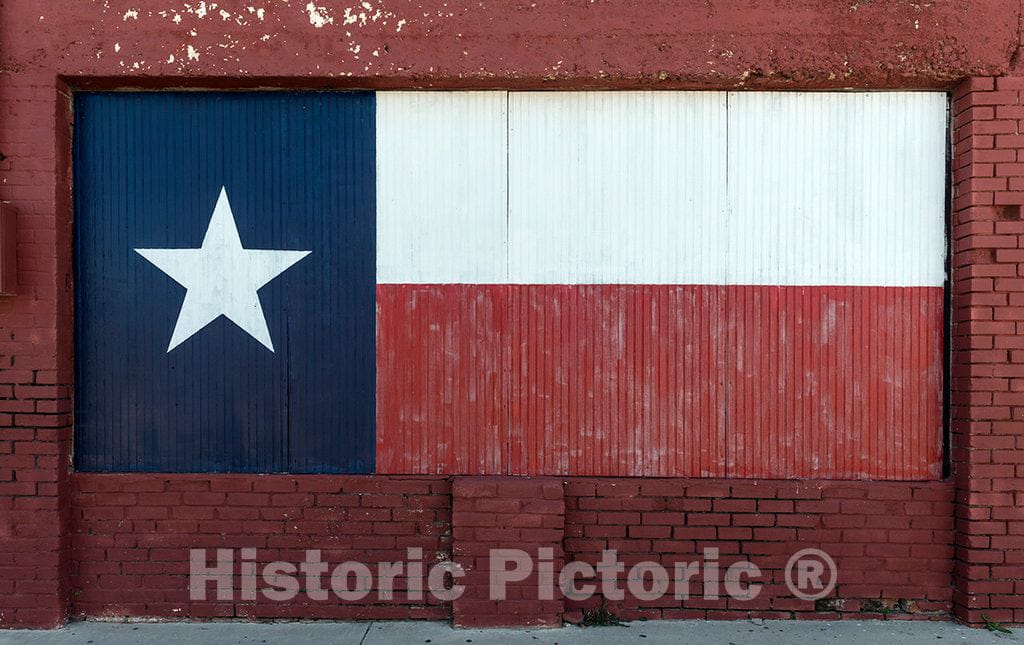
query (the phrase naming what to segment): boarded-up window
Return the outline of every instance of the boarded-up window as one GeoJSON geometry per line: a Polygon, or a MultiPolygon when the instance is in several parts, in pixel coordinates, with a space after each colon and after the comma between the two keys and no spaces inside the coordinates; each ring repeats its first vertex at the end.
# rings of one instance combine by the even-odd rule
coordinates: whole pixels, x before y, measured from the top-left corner
{"type": "Polygon", "coordinates": [[[491,92],[378,94],[378,346],[377,411],[378,469],[387,472],[424,472],[921,479],[941,475],[947,97],[940,93],[491,92]]]}
{"type": "Polygon", "coordinates": [[[938,93],[544,92],[82,94],[76,101],[77,462],[80,468],[109,470],[357,472],[472,473],[924,479],[941,474],[947,97],[938,93]]]}

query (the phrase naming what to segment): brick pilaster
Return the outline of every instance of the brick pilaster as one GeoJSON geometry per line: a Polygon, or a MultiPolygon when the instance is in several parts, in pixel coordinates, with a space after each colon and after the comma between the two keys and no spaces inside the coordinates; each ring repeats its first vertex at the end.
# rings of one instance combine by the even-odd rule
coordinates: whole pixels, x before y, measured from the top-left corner
{"type": "MultiPolygon", "coordinates": [[[[453,560],[465,570],[465,576],[457,582],[465,587],[464,594],[453,602],[453,623],[460,627],[533,626],[560,626],[562,621],[563,599],[557,588],[557,577],[564,560],[563,543],[565,515],[565,504],[562,480],[552,478],[497,477],[458,477],[453,483],[452,546],[453,560]],[[491,568],[490,556],[496,549],[517,550],[527,553],[532,572],[523,580],[507,585],[505,599],[492,598],[489,584],[491,568]],[[548,599],[537,590],[545,584],[538,585],[538,571],[544,561],[550,562],[554,586],[548,599]]],[[[504,566],[506,570],[518,565],[510,563],[504,566]]]]}
{"type": "Polygon", "coordinates": [[[68,605],[67,577],[69,550],[69,461],[71,441],[71,388],[72,376],[71,339],[70,227],[70,154],[69,97],[52,74],[0,74],[0,194],[0,199],[18,212],[17,248],[18,291],[16,296],[0,298],[0,627],[49,627],[65,622],[68,605]]]}
{"type": "Polygon", "coordinates": [[[954,571],[954,611],[958,618],[977,625],[984,617],[1003,622],[1024,623],[1024,219],[1022,215],[1024,195],[1024,77],[970,78],[955,91],[953,107],[954,127],[952,238],[952,358],[951,393],[952,469],[956,487],[956,559],[954,571]]]}

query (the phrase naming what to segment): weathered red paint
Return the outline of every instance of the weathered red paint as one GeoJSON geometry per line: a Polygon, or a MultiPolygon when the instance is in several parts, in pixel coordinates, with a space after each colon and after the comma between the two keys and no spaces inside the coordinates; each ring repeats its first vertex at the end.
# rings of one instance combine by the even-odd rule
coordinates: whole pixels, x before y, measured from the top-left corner
{"type": "Polygon", "coordinates": [[[563,565],[566,505],[564,483],[561,478],[461,477],[454,480],[452,488],[453,559],[467,574],[458,580],[466,591],[452,603],[452,623],[458,627],[503,627],[512,626],[557,627],[562,625],[564,601],[556,591],[548,597],[538,593],[540,580],[539,567],[524,578],[507,584],[503,601],[493,598],[490,592],[492,571],[491,549],[517,549],[537,557],[540,549],[547,549],[550,556],[552,571],[560,571],[563,565]]]}
{"type": "Polygon", "coordinates": [[[127,0],[96,0],[56,5],[38,1],[4,3],[0,20],[0,71],[17,72],[46,69],[72,77],[106,77],[106,85],[173,84],[197,78],[228,85],[260,83],[259,77],[292,85],[311,82],[384,86],[573,87],[943,87],[967,75],[1004,73],[1018,44],[1019,3],[1002,0],[951,0],[933,3],[799,0],[681,3],[669,0],[498,2],[376,0],[367,4],[263,2],[262,19],[251,2],[231,1],[154,6],[127,0]]]}
{"type": "Polygon", "coordinates": [[[5,295],[9,296],[15,294],[17,290],[17,213],[11,205],[0,202],[0,296],[5,295]]]}
{"type": "MultiPolygon", "coordinates": [[[[124,0],[51,3],[40,0],[0,0],[0,197],[18,209],[18,296],[0,302],[0,562],[0,626],[52,626],[66,621],[73,598],[68,577],[73,564],[91,559],[73,549],[71,514],[88,506],[70,501],[71,400],[73,388],[68,87],[346,87],[675,88],[740,87],[774,89],[956,87],[952,236],[952,465],[958,494],[953,609],[961,620],[1024,623],[1020,453],[1024,395],[1019,313],[1023,294],[1019,206],[1024,190],[1019,168],[1024,99],[1018,28],[1022,10],[1018,0],[950,0],[946,2],[787,0],[689,3],[569,0],[505,3],[402,2],[418,19],[406,27],[371,21],[356,31],[337,25],[316,29],[299,3],[270,2],[275,38],[262,41],[262,30],[225,21],[217,14],[183,14],[181,25],[124,0]],[[362,54],[352,53],[346,31],[358,36],[362,54]],[[198,60],[186,56],[188,43],[196,49],[198,60]],[[375,49],[381,62],[366,66],[375,49]]],[[[945,527],[952,517],[947,494],[924,516],[920,505],[948,482],[927,482],[910,494],[879,482],[826,484],[848,504],[820,495],[802,505],[803,490],[784,494],[777,483],[756,502],[756,522],[792,501],[796,509],[770,529],[795,529],[797,541],[835,539],[830,544],[865,554],[860,569],[868,584],[884,568],[886,582],[856,586],[862,598],[907,597],[915,592],[893,580],[924,569],[938,578],[921,609],[944,615],[949,588],[950,540],[933,527],[931,536],[916,531],[922,526],[945,527]],[[802,527],[809,513],[866,526],[853,544],[834,523],[802,527]],[[879,564],[871,553],[899,554],[899,562],[879,564]]],[[[750,507],[745,482],[624,482],[594,483],[579,508],[605,517],[637,496],[635,486],[670,489],[697,498],[702,490],[724,490],[750,507]]],[[[587,519],[568,519],[574,508],[567,498],[566,545],[577,553],[631,533],[629,526],[599,527],[587,519]]],[[[616,607],[620,615],[735,618],[729,608],[705,607],[687,611],[616,607]]],[[[744,530],[731,515],[708,530],[726,547],[744,530]]],[[[138,556],[144,547],[91,554],[100,559],[138,556]]],[[[690,499],[642,500],[632,511],[652,503],[690,508],[690,499]]],[[[131,591],[112,577],[114,598],[106,602],[120,604],[131,591]]],[[[175,547],[191,544],[198,534],[187,533],[165,538],[175,547]]],[[[779,549],[778,533],[763,533],[764,549],[779,549]]],[[[75,610],[92,616],[105,611],[82,600],[75,610]]],[[[232,14],[245,9],[240,2],[222,3],[232,14]]],[[[154,485],[150,477],[130,485],[154,485]]]]}
{"type": "Polygon", "coordinates": [[[1024,345],[1024,212],[1024,138],[1019,133],[1024,132],[1024,76],[974,79],[961,84],[954,96],[954,132],[951,305],[952,367],[950,400],[952,467],[958,501],[954,609],[958,618],[976,625],[989,620],[1024,623],[1024,345]]]}
{"type": "Polygon", "coordinates": [[[390,473],[524,474],[638,476],[707,476],[923,480],[941,476],[943,289],[937,288],[607,285],[378,285],[377,471],[390,473]]]}
{"type": "MultiPolygon", "coordinates": [[[[754,600],[705,599],[697,581],[688,600],[666,597],[657,601],[609,600],[613,612],[627,619],[686,618],[709,619],[745,618],[880,618],[947,619],[952,589],[953,492],[951,482],[790,482],[769,480],[475,477],[436,477],[240,475],[78,474],[72,476],[73,508],[68,541],[73,558],[69,571],[70,612],[73,617],[197,619],[225,618],[454,619],[458,624],[478,626],[578,622],[584,610],[601,605],[600,594],[583,601],[537,598],[535,574],[510,588],[506,602],[489,599],[488,550],[492,548],[551,549],[555,566],[574,560],[596,563],[604,549],[616,549],[623,563],[654,561],[666,566],[699,560],[705,549],[718,549],[723,572],[734,561],[750,559],[762,569],[764,586],[754,600]],[[365,599],[341,602],[332,595],[319,602],[301,594],[289,602],[241,598],[240,567],[233,582],[236,594],[229,600],[190,601],[188,590],[189,548],[255,548],[255,562],[302,561],[305,549],[320,549],[323,560],[333,565],[355,558],[375,568],[376,563],[405,560],[407,547],[422,548],[425,563],[453,559],[466,567],[465,592],[456,602],[409,601],[405,576],[396,578],[394,598],[379,601],[376,584],[365,599]],[[841,576],[828,605],[793,598],[783,582],[788,555],[808,547],[825,549],[835,559],[841,576]]],[[[31,596],[6,596],[0,608],[30,606],[31,596]]]]}
{"type": "Polygon", "coordinates": [[[820,287],[734,287],[729,289],[726,383],[728,473],[735,476],[779,478],[806,477],[900,480],[939,478],[942,472],[943,288],[820,287]]]}
{"type": "Polygon", "coordinates": [[[482,285],[378,285],[378,320],[377,427],[379,472],[490,474],[557,474],[717,476],[725,474],[724,405],[722,375],[724,331],[724,292],[713,288],[648,286],[482,285]]]}
{"type": "MultiPolygon", "coordinates": [[[[322,560],[335,565],[355,558],[376,571],[378,562],[408,561],[407,547],[421,549],[426,565],[451,558],[451,482],[443,478],[341,476],[167,475],[108,475],[76,474],[73,479],[73,512],[70,541],[74,559],[69,571],[74,616],[197,618],[443,619],[450,615],[450,607],[432,596],[416,599],[405,596],[406,578],[398,575],[394,599],[380,599],[376,577],[374,590],[365,600],[344,602],[332,595],[329,601],[319,603],[302,594],[292,602],[276,602],[261,595],[251,601],[239,594],[241,553],[233,552],[236,576],[233,597],[218,599],[212,583],[204,599],[192,600],[189,589],[190,549],[208,549],[210,567],[215,565],[214,548],[253,549],[260,571],[270,561],[302,562],[306,549],[320,549],[322,560]]],[[[321,588],[329,589],[328,577],[321,588]]]]}

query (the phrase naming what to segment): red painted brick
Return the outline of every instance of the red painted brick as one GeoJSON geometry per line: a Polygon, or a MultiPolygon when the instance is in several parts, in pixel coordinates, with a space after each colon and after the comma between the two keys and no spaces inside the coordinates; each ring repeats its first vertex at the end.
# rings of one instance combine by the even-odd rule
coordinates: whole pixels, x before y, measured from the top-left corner
{"type": "MultiPolygon", "coordinates": [[[[50,16],[42,29],[28,7],[5,15],[15,40],[4,44],[10,72],[0,76],[0,149],[9,159],[0,164],[0,198],[17,203],[24,229],[18,240],[24,293],[0,304],[0,322],[17,336],[36,335],[34,342],[14,338],[0,342],[0,354],[18,368],[0,371],[0,454],[16,458],[0,468],[0,509],[17,530],[0,538],[0,555],[32,553],[33,563],[5,581],[28,596],[11,599],[0,585],[0,607],[15,607],[16,624],[53,625],[71,615],[175,616],[184,569],[150,574],[127,565],[149,565],[138,554],[181,559],[187,544],[235,541],[267,546],[273,538],[295,549],[326,540],[336,545],[374,539],[390,550],[398,542],[372,532],[413,533],[432,553],[446,554],[452,531],[450,496],[501,501],[497,487],[481,481],[473,492],[443,478],[239,476],[69,476],[72,311],[64,276],[71,274],[66,91],[58,77],[101,78],[115,86],[134,85],[137,72],[120,69],[112,56],[95,57],[94,42],[130,42],[149,52],[179,41],[157,20],[125,21],[71,7],[50,16]],[[88,571],[110,556],[121,569],[88,571]],[[423,523],[397,512],[412,508],[423,512],[423,523]],[[308,510],[340,513],[335,517],[305,517],[308,510]],[[71,44],[58,50],[38,45],[50,41],[71,44]],[[95,30],[81,39],[81,24],[95,30]]],[[[948,595],[952,562],[943,551],[927,556],[914,547],[950,548],[951,530],[912,528],[857,534],[864,544],[834,544],[840,550],[886,544],[902,548],[873,568],[868,560],[840,562],[859,565],[864,579],[836,590],[854,606],[858,594],[911,598],[926,611],[943,611],[955,602],[959,617],[977,623],[985,612],[995,621],[1024,619],[1007,580],[1018,576],[1020,522],[1011,514],[1021,503],[1020,443],[976,447],[975,437],[1019,436],[1024,409],[1013,397],[1024,390],[1021,358],[1017,351],[1023,274],[1018,253],[985,254],[994,250],[1021,249],[1019,211],[992,208],[1024,204],[1019,165],[1024,162],[1024,135],[1009,131],[1009,122],[1024,119],[1020,77],[970,78],[956,89],[954,108],[957,140],[955,220],[997,223],[954,232],[953,311],[969,310],[953,333],[971,341],[956,348],[951,386],[957,402],[951,409],[953,470],[959,510],[957,595],[948,595]],[[960,301],[966,289],[1010,295],[1007,303],[960,301]],[[973,318],[977,306],[993,309],[990,318],[973,318]],[[916,576],[912,584],[895,584],[908,570],[916,576]],[[871,581],[872,570],[892,573],[871,581]]],[[[365,72],[356,83],[494,86],[494,77],[533,88],[546,86],[541,68],[570,42],[578,52],[603,51],[608,60],[570,60],[575,75],[552,80],[558,86],[656,87],[659,62],[672,69],[666,86],[701,84],[728,88],[762,65],[763,52],[792,42],[790,31],[760,30],[765,38],[736,49],[734,34],[752,33],[765,25],[763,13],[744,7],[708,18],[657,3],[607,23],[608,7],[583,10],[576,39],[529,32],[533,25],[555,24],[563,7],[557,3],[526,20],[486,21],[488,41],[506,47],[510,62],[488,60],[486,47],[415,47],[420,31],[395,41],[391,70],[410,60],[407,73],[365,72]],[[704,36],[654,54],[643,28],[664,27],[665,16],[704,36]],[[703,41],[729,41],[736,58],[707,72],[703,41]],[[522,38],[531,38],[543,51],[523,54],[522,38]],[[610,25],[626,30],[609,46],[610,25]],[[598,67],[615,77],[602,81],[598,67]]],[[[876,487],[869,482],[788,489],[789,483],[587,481],[543,483],[534,499],[545,503],[522,517],[534,539],[547,540],[559,530],[544,524],[551,516],[563,519],[566,536],[597,527],[603,510],[619,513],[619,521],[672,510],[683,517],[679,527],[724,550],[793,548],[792,530],[819,542],[830,535],[827,519],[845,512],[837,500],[900,501],[901,486],[912,492],[910,499],[935,502],[932,515],[916,504],[872,515],[868,506],[857,506],[858,516],[894,522],[940,520],[952,498],[946,482],[876,487]],[[567,495],[566,506],[593,513],[561,517],[547,504],[567,495]],[[738,525],[763,515],[790,529],[738,525]],[[717,521],[692,528],[685,513],[717,521]]],[[[907,48],[931,52],[937,43],[957,42],[956,55],[934,57],[928,66],[896,59],[899,48],[879,46],[879,37],[891,41],[892,24],[911,24],[920,8],[863,7],[853,16],[845,6],[823,10],[822,30],[808,32],[780,70],[748,81],[762,87],[817,89],[819,85],[946,87],[950,79],[1009,68],[1007,54],[1018,41],[1016,7],[1008,18],[1003,3],[988,1],[953,8],[931,7],[907,48]],[[832,46],[837,35],[854,43],[850,78],[827,79],[844,64],[850,46],[832,46]]],[[[291,44],[310,56],[282,56],[280,48],[249,49],[254,77],[305,79],[315,67],[360,74],[363,62],[332,57],[327,29],[313,33],[300,10],[286,27],[291,44]]],[[[315,607],[200,603],[188,605],[188,616],[444,618],[450,606],[315,607]]],[[[848,613],[821,612],[772,589],[757,610],[715,603],[670,607],[622,607],[622,615],[711,618],[762,615],[837,618],[848,613]]],[[[250,82],[235,72],[241,62],[205,54],[188,69],[146,69],[147,79],[217,78],[221,86],[250,82]]],[[[655,538],[642,534],[671,524],[615,525],[639,549],[655,538]]],[[[528,600],[508,607],[514,616],[558,614],[559,607],[528,600]]],[[[455,17],[460,33],[483,21],[467,11],[455,17]]],[[[480,621],[501,619],[480,605],[480,621]]],[[[579,540],[578,547],[606,544],[607,539],[579,540]]],[[[518,482],[505,493],[524,494],[518,482]]]]}

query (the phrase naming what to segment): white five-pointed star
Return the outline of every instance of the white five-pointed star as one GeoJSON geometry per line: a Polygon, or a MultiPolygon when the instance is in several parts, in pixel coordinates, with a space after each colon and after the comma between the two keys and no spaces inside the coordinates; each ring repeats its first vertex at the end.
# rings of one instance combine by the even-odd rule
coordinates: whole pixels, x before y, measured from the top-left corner
{"type": "Polygon", "coordinates": [[[223,314],[273,353],[274,349],[258,293],[259,289],[310,253],[305,251],[246,249],[242,246],[226,192],[222,187],[201,247],[197,249],[134,249],[142,256],[187,290],[167,351],[169,352],[223,314]]]}

